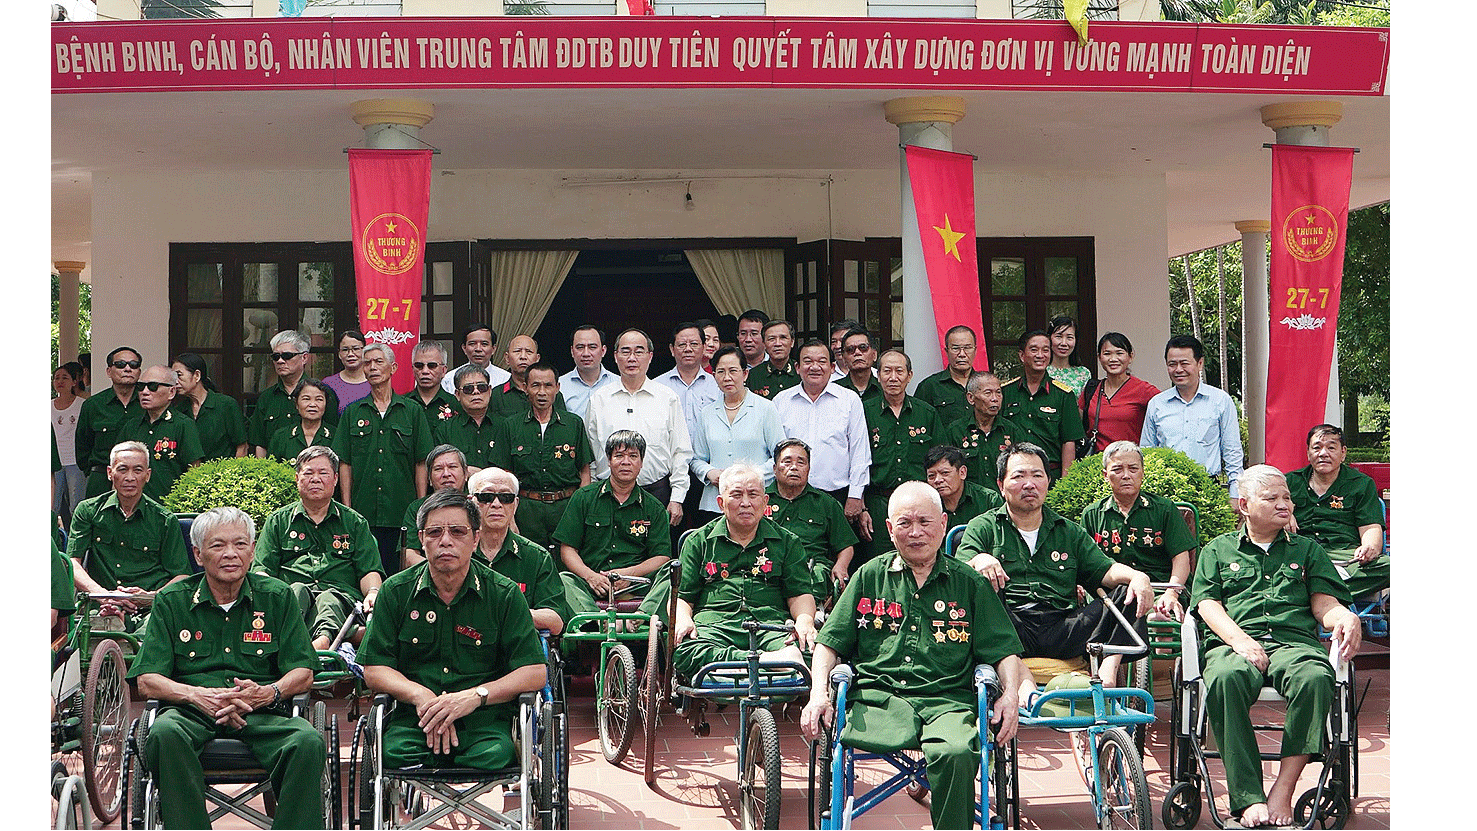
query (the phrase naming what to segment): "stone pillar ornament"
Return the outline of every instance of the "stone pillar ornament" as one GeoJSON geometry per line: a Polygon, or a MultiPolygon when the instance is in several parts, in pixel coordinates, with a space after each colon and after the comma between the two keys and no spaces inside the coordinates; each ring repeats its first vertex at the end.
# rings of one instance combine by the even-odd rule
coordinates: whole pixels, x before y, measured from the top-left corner
{"type": "Polygon", "coordinates": [[[75,359],[80,349],[80,274],[86,267],[86,263],[79,261],[55,261],[54,266],[59,276],[58,325],[58,365],[75,359]]]}
{"type": "Polygon", "coordinates": [[[419,149],[425,147],[418,137],[420,129],[430,122],[434,116],[434,105],[427,100],[407,99],[366,99],[353,102],[350,107],[351,118],[364,129],[367,146],[374,149],[419,149]]]}
{"type": "Polygon", "coordinates": [[[1248,424],[1248,445],[1245,449],[1246,466],[1265,460],[1265,444],[1266,398],[1270,316],[1252,310],[1269,310],[1269,274],[1267,250],[1270,228],[1270,220],[1242,220],[1234,224],[1242,239],[1243,290],[1243,377],[1242,392],[1243,412],[1248,424]]]}

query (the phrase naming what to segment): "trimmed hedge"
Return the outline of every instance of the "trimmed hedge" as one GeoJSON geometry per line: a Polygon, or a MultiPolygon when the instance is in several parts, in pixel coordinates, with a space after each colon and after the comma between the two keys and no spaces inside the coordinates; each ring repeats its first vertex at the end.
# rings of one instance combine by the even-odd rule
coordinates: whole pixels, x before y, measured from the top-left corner
{"type": "Polygon", "coordinates": [[[189,470],[179,478],[164,500],[166,507],[177,514],[197,514],[216,507],[225,506],[237,507],[252,517],[259,529],[272,511],[298,498],[294,469],[279,460],[248,457],[234,457],[209,461],[189,470]]]}
{"type": "MultiPolygon", "coordinates": [[[[1167,448],[1143,448],[1144,470],[1143,491],[1179,502],[1187,502],[1196,506],[1199,520],[1198,543],[1202,545],[1221,534],[1235,529],[1236,517],[1229,507],[1226,489],[1215,483],[1197,463],[1181,452],[1167,448]]],[[[1102,470],[1102,454],[1098,453],[1079,461],[1049,490],[1046,504],[1065,517],[1079,522],[1082,513],[1089,504],[1109,495],[1111,491],[1102,470]]]]}

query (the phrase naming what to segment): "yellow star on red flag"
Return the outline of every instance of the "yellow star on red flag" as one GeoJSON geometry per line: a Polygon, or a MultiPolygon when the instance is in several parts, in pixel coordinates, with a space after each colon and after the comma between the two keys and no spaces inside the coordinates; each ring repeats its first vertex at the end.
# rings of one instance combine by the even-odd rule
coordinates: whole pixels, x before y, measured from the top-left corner
{"type": "Polygon", "coordinates": [[[958,241],[963,238],[965,233],[953,231],[949,217],[946,212],[944,226],[932,226],[942,237],[945,254],[952,254],[957,261],[962,261],[958,248],[958,241]]]}

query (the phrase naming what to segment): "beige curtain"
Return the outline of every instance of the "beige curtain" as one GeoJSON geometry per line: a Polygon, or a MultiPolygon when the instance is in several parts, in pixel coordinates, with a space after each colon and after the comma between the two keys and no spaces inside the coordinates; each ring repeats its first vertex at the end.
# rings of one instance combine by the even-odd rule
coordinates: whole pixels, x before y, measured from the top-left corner
{"type": "Polygon", "coordinates": [[[498,333],[499,344],[505,344],[518,334],[531,335],[537,330],[578,256],[579,251],[493,251],[490,257],[491,299],[491,324],[498,333]]]}
{"type": "Polygon", "coordinates": [[[784,318],[784,251],[777,249],[693,249],[684,251],[699,280],[720,314],[738,315],[751,308],[761,309],[773,317],[784,318]]]}

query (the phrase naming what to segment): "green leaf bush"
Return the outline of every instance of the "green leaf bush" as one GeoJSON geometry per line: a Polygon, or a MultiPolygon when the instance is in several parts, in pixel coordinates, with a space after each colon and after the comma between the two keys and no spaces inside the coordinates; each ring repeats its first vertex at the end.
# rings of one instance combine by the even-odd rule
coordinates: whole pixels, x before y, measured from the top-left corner
{"type": "Polygon", "coordinates": [[[216,507],[225,506],[237,507],[252,517],[259,529],[270,512],[298,498],[294,469],[279,460],[241,457],[212,460],[189,470],[178,479],[164,501],[167,508],[178,514],[197,514],[216,507]]]}
{"type": "MultiPolygon", "coordinates": [[[[1186,502],[1196,506],[1199,520],[1198,543],[1202,545],[1220,534],[1233,530],[1236,525],[1236,517],[1229,507],[1226,489],[1215,483],[1197,463],[1181,452],[1168,448],[1143,448],[1144,462],[1143,491],[1165,497],[1176,502],[1186,502]]],[[[1077,462],[1049,491],[1046,504],[1066,518],[1078,521],[1088,505],[1110,494],[1110,488],[1102,471],[1102,454],[1095,454],[1077,462]]]]}

